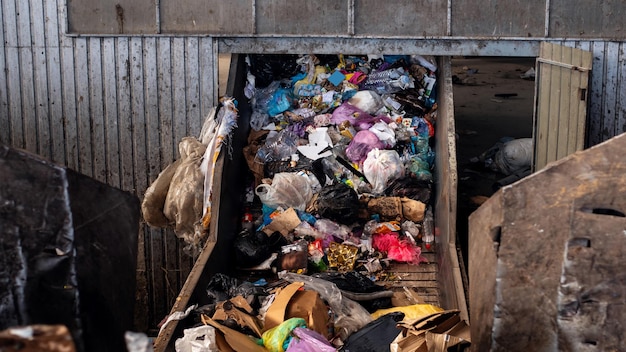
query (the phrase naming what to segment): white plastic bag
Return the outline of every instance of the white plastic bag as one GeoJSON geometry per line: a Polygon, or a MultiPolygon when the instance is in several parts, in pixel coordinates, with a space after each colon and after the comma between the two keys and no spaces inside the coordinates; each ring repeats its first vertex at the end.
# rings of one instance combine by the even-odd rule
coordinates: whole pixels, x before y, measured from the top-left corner
{"type": "Polygon", "coordinates": [[[215,352],[219,351],[216,343],[215,330],[212,326],[207,325],[203,325],[194,328],[186,329],[185,328],[183,337],[176,340],[175,343],[175,348],[176,352],[215,352]]]}
{"type": "Polygon", "coordinates": [[[304,211],[307,205],[313,196],[313,192],[311,186],[307,177],[292,173],[285,172],[275,174],[271,185],[265,184],[261,184],[255,188],[255,192],[260,199],[262,203],[271,208],[281,207],[287,209],[291,207],[298,210],[304,211]]]}
{"type": "Polygon", "coordinates": [[[533,153],[533,145],[532,138],[521,138],[509,141],[504,144],[496,154],[494,158],[494,163],[501,172],[506,175],[510,175],[520,170],[530,167],[533,153]]]}
{"type": "Polygon", "coordinates": [[[405,173],[404,165],[401,160],[399,154],[394,150],[387,150],[373,149],[368,154],[366,159],[363,163],[363,173],[372,186],[372,193],[379,195],[383,193],[386,188],[391,181],[404,177],[405,173]]]}

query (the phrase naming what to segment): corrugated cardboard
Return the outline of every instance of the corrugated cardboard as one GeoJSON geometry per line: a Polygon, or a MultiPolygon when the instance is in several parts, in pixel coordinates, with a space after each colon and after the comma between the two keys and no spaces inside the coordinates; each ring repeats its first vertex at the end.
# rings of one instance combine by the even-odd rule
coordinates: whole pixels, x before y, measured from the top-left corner
{"type": "Polygon", "coordinates": [[[235,351],[258,352],[267,352],[267,349],[257,344],[252,337],[222,325],[204,314],[201,317],[203,323],[213,326],[215,328],[219,331],[216,335],[216,342],[220,351],[235,351]]]}
{"type": "Polygon", "coordinates": [[[390,346],[392,352],[445,352],[448,348],[456,346],[462,343],[470,343],[470,331],[465,322],[461,320],[458,310],[451,310],[431,314],[422,318],[402,322],[397,325],[404,329],[390,346]]]}
{"type": "Polygon", "coordinates": [[[277,292],[274,301],[268,309],[265,318],[264,331],[268,330],[278,325],[287,319],[296,317],[303,318],[307,323],[307,328],[316,331],[327,338],[331,338],[328,327],[330,322],[327,306],[316,291],[304,290],[302,282],[294,282],[277,292]]]}

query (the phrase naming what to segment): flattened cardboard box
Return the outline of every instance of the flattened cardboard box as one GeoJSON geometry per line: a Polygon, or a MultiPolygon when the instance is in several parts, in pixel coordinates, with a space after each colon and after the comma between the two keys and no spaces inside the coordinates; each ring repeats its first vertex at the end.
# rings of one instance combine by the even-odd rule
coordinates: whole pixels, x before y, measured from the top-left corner
{"type": "Polygon", "coordinates": [[[269,307],[265,317],[264,329],[265,331],[279,325],[287,319],[296,317],[303,318],[306,322],[308,328],[317,332],[328,339],[331,338],[329,329],[330,319],[327,306],[316,291],[302,289],[304,284],[300,282],[295,282],[285,287],[276,293],[274,301],[269,307]]]}
{"type": "Polygon", "coordinates": [[[450,311],[437,312],[418,319],[400,322],[397,326],[403,329],[403,330],[390,346],[392,352],[445,352],[450,348],[465,343],[470,344],[470,334],[469,327],[465,322],[461,320],[458,310],[448,310],[450,311]]]}

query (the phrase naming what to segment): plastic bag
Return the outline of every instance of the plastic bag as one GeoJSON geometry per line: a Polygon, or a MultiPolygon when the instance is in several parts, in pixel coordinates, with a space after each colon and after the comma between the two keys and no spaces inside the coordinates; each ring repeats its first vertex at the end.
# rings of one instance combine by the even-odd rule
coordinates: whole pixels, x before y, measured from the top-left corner
{"type": "Polygon", "coordinates": [[[316,221],[314,225],[314,228],[321,233],[327,235],[331,235],[339,239],[343,240],[347,239],[350,233],[350,228],[345,225],[339,224],[329,219],[322,218],[316,221]]]}
{"type": "Polygon", "coordinates": [[[289,352],[335,352],[336,350],[323,336],[316,331],[301,327],[297,327],[292,332],[293,337],[286,351],[289,352]]]}
{"type": "Polygon", "coordinates": [[[498,168],[494,171],[499,171],[506,175],[510,175],[520,170],[530,167],[533,153],[533,145],[532,138],[521,138],[506,142],[496,153],[492,167],[498,168]]]}
{"type": "Polygon", "coordinates": [[[283,279],[290,282],[303,282],[305,289],[315,291],[319,293],[321,298],[326,301],[335,315],[335,324],[336,333],[344,340],[354,332],[372,321],[370,314],[358,303],[343,296],[341,292],[337,286],[331,282],[321,279],[309,276],[292,273],[279,273],[279,278],[283,279]]]}
{"type": "Polygon", "coordinates": [[[167,218],[163,212],[168,191],[169,192],[171,181],[182,160],[179,159],[165,168],[158,176],[156,180],[149,186],[144,195],[141,208],[144,219],[150,226],[161,227],[165,227],[171,224],[171,220],[167,218]]]}
{"type": "Polygon", "coordinates": [[[347,157],[353,162],[357,163],[361,163],[366,159],[369,152],[374,149],[384,149],[384,143],[379,140],[378,136],[374,133],[368,130],[361,130],[356,134],[352,140],[348,145],[345,152],[347,157]]]}
{"type": "Polygon", "coordinates": [[[313,194],[308,178],[294,173],[277,173],[272,180],[272,185],[262,184],[256,187],[255,191],[256,195],[260,197],[261,202],[271,208],[276,208],[280,207],[287,209],[291,207],[298,210],[304,211],[313,194]]]}
{"type": "Polygon", "coordinates": [[[402,162],[398,154],[395,150],[386,150],[374,149],[368,153],[367,157],[363,163],[363,173],[372,186],[372,193],[379,195],[384,193],[390,182],[396,179],[403,178],[405,174],[404,164],[402,162]]]}
{"type": "Polygon", "coordinates": [[[396,143],[396,139],[394,130],[390,126],[390,125],[384,122],[380,121],[371,126],[368,130],[375,134],[378,138],[384,145],[384,148],[389,149],[395,147],[396,143]]]}
{"type": "Polygon", "coordinates": [[[175,343],[175,348],[176,352],[215,352],[219,351],[216,343],[215,330],[212,326],[206,325],[202,325],[194,328],[186,329],[185,328],[183,337],[176,340],[175,343]]]}
{"type": "Polygon", "coordinates": [[[416,304],[412,305],[395,307],[384,309],[380,309],[372,313],[372,317],[375,319],[392,312],[401,312],[405,315],[404,320],[418,319],[431,314],[445,311],[441,308],[430,304],[416,304]]]}
{"type": "Polygon", "coordinates": [[[359,202],[357,193],[350,187],[342,183],[338,183],[330,186],[326,186],[320,191],[316,200],[316,204],[319,216],[344,224],[350,224],[354,223],[358,214],[359,202]]]}
{"type": "Polygon", "coordinates": [[[193,137],[184,137],[179,144],[179,150],[181,157],[181,162],[173,175],[164,205],[164,213],[167,218],[174,221],[175,225],[174,231],[176,235],[187,243],[186,251],[191,252],[200,248],[201,243],[206,236],[201,221],[203,212],[204,176],[201,171],[200,166],[206,147],[193,137]]]}
{"type": "Polygon", "coordinates": [[[250,65],[250,71],[255,77],[257,87],[266,87],[275,80],[277,80],[289,78],[296,74],[300,71],[300,67],[296,61],[299,56],[297,55],[273,54],[250,54],[248,57],[250,65]]]}
{"type": "Polygon", "coordinates": [[[394,312],[383,316],[373,321],[351,335],[347,340],[341,351],[348,352],[372,352],[389,351],[389,346],[402,330],[395,325],[404,318],[404,314],[400,312],[394,312]]]}
{"type": "Polygon", "coordinates": [[[350,104],[367,113],[375,116],[378,112],[383,106],[383,101],[381,96],[375,92],[370,90],[362,90],[354,94],[348,101],[350,104]]]}
{"type": "Polygon", "coordinates": [[[260,264],[272,255],[272,253],[279,251],[282,246],[288,243],[286,239],[278,232],[276,232],[269,236],[262,232],[249,233],[243,232],[238,235],[235,239],[234,246],[235,257],[237,265],[242,268],[249,268],[260,264]]]}
{"type": "Polygon", "coordinates": [[[272,135],[268,136],[263,146],[257,151],[255,159],[256,162],[263,163],[275,161],[281,161],[284,159],[290,158],[294,153],[297,153],[297,147],[298,137],[292,132],[286,129],[272,135]]]}
{"type": "Polygon", "coordinates": [[[153,352],[153,346],[148,336],[144,333],[138,332],[126,331],[124,335],[126,345],[128,352],[153,352]]]}
{"type": "Polygon", "coordinates": [[[390,122],[389,118],[383,115],[379,116],[372,116],[346,101],[343,103],[332,112],[331,122],[336,125],[339,125],[345,121],[347,121],[358,130],[364,130],[369,128],[377,121],[382,120],[386,122],[390,122]]]}
{"type": "Polygon", "coordinates": [[[279,325],[264,332],[262,336],[263,345],[271,352],[284,352],[289,345],[292,338],[291,333],[295,328],[302,327],[306,327],[306,321],[301,318],[290,318],[279,325]]]}

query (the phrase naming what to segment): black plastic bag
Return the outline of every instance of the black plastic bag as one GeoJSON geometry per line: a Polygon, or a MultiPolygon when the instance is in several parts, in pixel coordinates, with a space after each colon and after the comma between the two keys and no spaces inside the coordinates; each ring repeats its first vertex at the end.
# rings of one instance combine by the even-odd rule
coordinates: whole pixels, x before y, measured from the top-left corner
{"type": "Polygon", "coordinates": [[[284,78],[290,78],[300,72],[300,67],[296,61],[299,56],[297,55],[270,54],[249,54],[250,67],[250,71],[255,77],[256,88],[264,88],[274,81],[278,81],[284,78]]]}
{"type": "Polygon", "coordinates": [[[410,177],[405,177],[403,178],[392,181],[385,190],[385,195],[395,197],[406,197],[411,199],[420,201],[425,204],[429,204],[431,198],[432,188],[432,181],[420,180],[410,177]]]}
{"type": "Polygon", "coordinates": [[[393,292],[385,289],[385,287],[375,284],[370,278],[356,271],[343,272],[331,272],[315,273],[310,276],[315,277],[334,283],[343,292],[346,297],[356,301],[362,305],[370,313],[380,309],[392,308],[391,299],[393,292]]]}
{"type": "Polygon", "coordinates": [[[208,304],[214,304],[219,302],[224,301],[230,298],[234,295],[236,289],[240,283],[238,279],[230,277],[221,273],[217,273],[212,276],[207,286],[207,295],[209,299],[208,304]]]}
{"type": "Polygon", "coordinates": [[[349,336],[344,345],[340,350],[346,352],[386,352],[390,351],[390,345],[402,330],[396,324],[404,318],[404,313],[400,312],[394,312],[382,316],[366,325],[362,328],[349,336]]]}
{"type": "Polygon", "coordinates": [[[278,232],[273,233],[272,235],[268,236],[263,232],[257,232],[253,233],[243,232],[236,237],[234,245],[236,262],[239,267],[246,268],[257,266],[270,257],[273,252],[278,252],[281,246],[288,244],[287,240],[278,232]]]}
{"type": "Polygon", "coordinates": [[[348,186],[342,183],[337,183],[337,184],[326,186],[320,191],[317,200],[317,208],[320,216],[344,224],[353,224],[357,219],[359,204],[358,196],[355,190],[348,186]]]}

